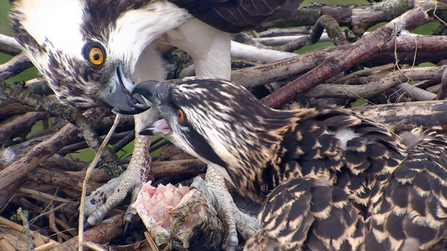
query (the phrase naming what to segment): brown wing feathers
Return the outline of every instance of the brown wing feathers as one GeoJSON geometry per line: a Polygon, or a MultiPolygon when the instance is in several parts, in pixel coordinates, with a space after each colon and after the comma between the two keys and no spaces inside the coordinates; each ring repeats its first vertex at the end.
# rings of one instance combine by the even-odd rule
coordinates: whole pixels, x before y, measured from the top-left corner
{"type": "Polygon", "coordinates": [[[439,241],[446,234],[447,206],[447,188],[446,183],[447,175],[446,162],[447,146],[445,141],[428,136],[426,139],[419,141],[416,146],[410,148],[408,156],[395,171],[390,182],[385,188],[382,196],[378,202],[374,204],[371,226],[372,230],[368,235],[367,240],[371,244],[371,248],[390,250],[404,249],[409,250],[426,250],[439,241]],[[382,242],[377,241],[381,236],[385,236],[382,242]]]}
{"type": "Polygon", "coordinates": [[[335,187],[321,186],[318,179],[298,179],[289,182],[278,187],[269,195],[264,204],[263,211],[259,214],[258,218],[263,228],[256,236],[248,241],[245,247],[246,250],[269,250],[265,247],[273,246],[277,246],[278,250],[299,250],[302,248],[312,250],[356,250],[362,245],[362,241],[364,237],[364,225],[363,220],[351,204],[347,202],[347,196],[341,188],[334,186],[335,187]]]}
{"type": "Polygon", "coordinates": [[[295,12],[303,0],[206,0],[169,0],[179,6],[187,9],[192,15],[214,27],[227,32],[234,33],[240,32],[247,29],[252,28],[268,20],[281,18],[285,18],[295,12]]]}
{"type": "Polygon", "coordinates": [[[273,190],[264,203],[262,211],[259,215],[259,220],[263,229],[246,244],[246,250],[283,250],[404,250],[428,249],[446,234],[445,224],[447,215],[447,168],[447,144],[441,140],[428,138],[407,149],[399,137],[390,132],[384,127],[345,111],[326,110],[299,121],[295,131],[286,136],[282,145],[286,150],[282,160],[284,167],[280,170],[287,170],[287,175],[282,177],[284,183],[273,190]],[[338,132],[346,133],[348,138],[345,142],[338,132]],[[295,177],[288,180],[286,177],[295,177]]]}

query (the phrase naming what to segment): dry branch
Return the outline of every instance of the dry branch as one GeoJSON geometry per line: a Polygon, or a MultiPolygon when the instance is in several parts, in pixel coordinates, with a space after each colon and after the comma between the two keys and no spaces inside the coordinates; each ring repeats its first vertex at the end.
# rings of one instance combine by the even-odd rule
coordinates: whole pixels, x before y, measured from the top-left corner
{"type": "MultiPolygon", "coordinates": [[[[75,192],[81,192],[82,188],[82,183],[83,179],[77,176],[72,175],[66,172],[56,169],[49,168],[48,166],[41,165],[41,167],[36,168],[26,176],[28,181],[29,180],[33,181],[39,184],[50,184],[60,188],[61,189],[66,189],[71,190],[75,192]]],[[[88,184],[87,190],[89,193],[95,190],[102,185],[98,183],[90,181],[88,184]]]]}
{"type": "Polygon", "coordinates": [[[446,68],[445,66],[441,67],[429,67],[421,68],[405,69],[388,73],[387,75],[378,79],[377,78],[369,77],[365,85],[351,85],[329,84],[323,84],[319,85],[307,92],[296,96],[298,97],[313,98],[325,98],[329,97],[334,98],[354,98],[352,99],[362,98],[366,99],[377,95],[394,86],[411,81],[417,81],[429,79],[433,81],[441,81],[442,75],[446,68]]]}
{"type": "Polygon", "coordinates": [[[283,87],[274,93],[262,99],[264,104],[273,107],[279,107],[293,100],[297,94],[308,91],[324,81],[337,74],[352,67],[357,64],[384,50],[389,43],[394,44],[394,37],[398,35],[403,29],[411,30],[429,21],[426,11],[420,7],[416,7],[397,18],[355,43],[353,47],[344,53],[327,59],[319,65],[307,73],[283,87]]]}
{"type": "MultiPolygon", "coordinates": [[[[303,74],[316,67],[326,60],[332,57],[344,57],[349,51],[355,47],[357,43],[347,45],[334,47],[328,47],[316,50],[287,59],[268,64],[265,64],[233,71],[231,80],[248,88],[286,79],[303,74]]],[[[370,58],[362,58],[360,63],[367,62],[374,65],[391,63],[395,63],[395,49],[397,52],[397,56],[400,63],[418,64],[424,62],[437,62],[443,59],[447,58],[447,38],[444,36],[417,36],[403,35],[396,38],[394,43],[386,44],[381,53],[370,58]],[[417,52],[417,57],[414,56],[417,52]]],[[[337,74],[334,71],[329,77],[337,74]]],[[[350,65],[356,65],[353,61],[350,65]]],[[[337,72],[342,72],[336,68],[337,72]]],[[[343,62],[347,61],[343,58],[343,62]]]]}
{"type": "Polygon", "coordinates": [[[388,0],[380,3],[377,3],[365,5],[338,5],[316,4],[312,4],[297,11],[293,17],[286,20],[277,20],[272,22],[268,22],[261,25],[259,29],[266,29],[274,27],[279,27],[310,26],[314,25],[319,18],[324,15],[329,15],[339,22],[341,26],[348,26],[356,35],[360,36],[371,27],[381,22],[388,22],[416,6],[423,6],[437,4],[437,15],[442,15],[446,10],[447,5],[442,1],[410,0],[388,0]]]}
{"type": "MultiPolygon", "coordinates": [[[[20,159],[15,161],[0,172],[0,190],[6,187],[29,172],[40,164],[44,161],[49,157],[58,151],[72,139],[72,137],[76,136],[77,130],[76,126],[72,124],[68,124],[65,126],[50,138],[46,141],[42,142],[31,149],[30,152],[20,159]]],[[[84,114],[84,115],[92,119],[96,118],[99,114],[93,113],[94,110],[90,110],[84,114]]]]}
{"type": "Polygon", "coordinates": [[[442,77],[439,90],[437,94],[436,99],[441,100],[445,99],[447,95],[447,70],[446,68],[442,74],[442,77]]]}
{"type": "MultiPolygon", "coordinates": [[[[0,82],[0,91],[3,90],[4,94],[19,101],[31,106],[39,110],[45,110],[50,113],[74,123],[79,127],[79,129],[87,143],[92,149],[97,150],[100,144],[100,142],[97,133],[93,129],[90,122],[75,109],[69,106],[41,98],[41,96],[34,95],[22,87],[20,87],[16,84],[8,85],[0,82]]],[[[106,147],[103,156],[105,161],[110,165],[109,170],[115,175],[122,173],[123,169],[115,163],[118,159],[115,152],[114,152],[108,147],[106,147]]],[[[107,111],[105,111],[99,107],[95,108],[91,108],[90,110],[95,109],[97,113],[95,119],[96,121],[104,116],[107,111]]]]}
{"type": "MultiPolygon", "coordinates": [[[[110,218],[105,220],[98,225],[92,228],[85,231],[84,234],[85,241],[89,241],[97,243],[107,243],[120,234],[122,230],[123,225],[123,215],[118,214],[113,216],[110,218]]],[[[54,248],[48,251],[55,251],[78,250],[78,237],[75,237],[54,248]]]]}
{"type": "Polygon", "coordinates": [[[14,55],[12,56],[19,54],[22,50],[20,47],[20,46],[17,41],[13,38],[12,37],[1,34],[0,35],[0,52],[11,55],[14,55]]]}
{"type": "Polygon", "coordinates": [[[287,51],[291,52],[300,48],[304,46],[314,44],[318,42],[320,38],[323,33],[324,29],[326,29],[329,37],[331,38],[335,45],[344,45],[348,44],[344,34],[336,20],[332,17],[327,15],[322,15],[317,21],[313,28],[312,32],[309,36],[301,38],[278,47],[277,49],[281,51],[287,51]]]}
{"type": "Polygon", "coordinates": [[[361,113],[361,115],[377,122],[387,124],[398,129],[410,129],[422,126],[430,127],[447,125],[447,116],[445,115],[447,110],[447,101],[433,101],[413,102],[368,106],[362,106],[352,109],[361,113]]]}
{"type": "Polygon", "coordinates": [[[44,112],[28,112],[28,113],[0,126],[0,144],[2,144],[7,140],[13,135],[17,135],[17,132],[19,132],[25,128],[29,128],[35,124],[38,121],[48,117],[48,113],[44,112]]]}
{"type": "Polygon", "coordinates": [[[0,65],[0,80],[5,80],[15,76],[26,69],[32,67],[33,65],[26,55],[22,53],[20,53],[14,57],[8,62],[0,65]]]}

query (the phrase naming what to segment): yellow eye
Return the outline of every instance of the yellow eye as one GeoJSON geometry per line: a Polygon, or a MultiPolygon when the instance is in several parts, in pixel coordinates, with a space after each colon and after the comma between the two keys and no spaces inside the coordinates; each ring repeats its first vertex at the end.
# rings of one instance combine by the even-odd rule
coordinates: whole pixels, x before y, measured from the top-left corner
{"type": "Polygon", "coordinates": [[[89,60],[92,64],[97,65],[101,65],[104,61],[104,54],[102,50],[98,47],[92,47],[89,52],[89,60]]]}

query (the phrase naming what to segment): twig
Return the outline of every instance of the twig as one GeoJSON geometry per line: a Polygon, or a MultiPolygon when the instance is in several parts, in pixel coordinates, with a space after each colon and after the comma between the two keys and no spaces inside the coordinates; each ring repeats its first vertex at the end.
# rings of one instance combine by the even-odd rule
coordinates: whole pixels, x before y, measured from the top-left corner
{"type": "Polygon", "coordinates": [[[395,63],[390,63],[390,64],[375,66],[377,67],[367,68],[362,70],[356,71],[340,78],[333,82],[333,84],[341,84],[351,79],[356,79],[362,76],[368,76],[377,73],[377,72],[388,71],[394,68],[395,63]]]}
{"type": "Polygon", "coordinates": [[[66,144],[70,141],[72,137],[76,135],[77,131],[77,127],[71,124],[68,124],[55,134],[46,141],[39,144],[34,147],[23,157],[15,161],[0,172],[0,190],[4,189],[13,182],[18,179],[25,175],[44,161],[49,157],[59,150],[62,146],[66,144]]]}
{"type": "MultiPolygon", "coordinates": [[[[30,173],[26,177],[30,180],[40,184],[47,184],[56,186],[62,189],[68,189],[74,192],[82,192],[82,183],[83,179],[77,176],[72,175],[68,173],[57,169],[50,168],[45,164],[48,162],[44,162],[42,166],[45,166],[45,168],[39,167],[35,169],[30,173]]],[[[95,182],[89,181],[87,188],[87,192],[90,193],[102,185],[95,182]]]]}
{"type": "Polygon", "coordinates": [[[113,146],[112,150],[115,152],[117,152],[121,150],[121,149],[132,141],[134,140],[135,136],[135,132],[136,131],[132,130],[128,132],[125,132],[128,134],[124,137],[118,142],[113,146]]]}
{"type": "Polygon", "coordinates": [[[239,42],[245,44],[253,46],[257,48],[266,49],[273,49],[273,48],[266,46],[260,43],[256,40],[245,33],[243,32],[239,32],[241,33],[234,34],[232,35],[233,41],[239,42]]]}
{"type": "Polygon", "coordinates": [[[292,53],[282,52],[274,50],[264,49],[257,48],[253,46],[247,45],[233,41],[231,41],[231,55],[238,58],[242,59],[260,61],[269,63],[297,56],[297,55],[292,53]]]}
{"type": "MultiPolygon", "coordinates": [[[[4,100],[0,100],[0,121],[9,117],[35,111],[31,106],[25,105],[20,103],[13,99],[4,99],[4,100]]],[[[1,95],[2,95],[0,91],[0,99],[1,99],[1,95]]]]}
{"type": "Polygon", "coordinates": [[[277,50],[290,52],[298,49],[306,45],[316,44],[320,39],[320,38],[323,33],[324,29],[326,29],[329,36],[331,38],[335,45],[344,45],[348,43],[345,37],[341,28],[336,20],[330,16],[326,15],[322,15],[317,21],[313,28],[312,32],[309,36],[301,38],[278,47],[277,50]]]}
{"type": "Polygon", "coordinates": [[[166,140],[163,141],[158,144],[151,144],[151,146],[149,150],[149,152],[152,152],[157,150],[169,144],[170,144],[170,142],[166,140]]]}
{"type": "MultiPolygon", "coordinates": [[[[257,42],[258,42],[263,45],[268,46],[281,46],[294,41],[299,40],[308,39],[310,35],[297,35],[293,36],[287,36],[269,37],[252,39],[257,42]]],[[[320,37],[319,42],[330,42],[332,41],[327,34],[328,33],[323,33],[320,37]]]]}
{"type": "Polygon", "coordinates": [[[174,175],[197,175],[206,171],[206,165],[198,159],[188,159],[184,160],[160,161],[153,161],[151,169],[154,175],[154,177],[159,178],[166,177],[174,175]]]}
{"type": "Polygon", "coordinates": [[[309,34],[309,28],[307,27],[300,27],[298,28],[293,28],[275,29],[273,28],[265,31],[259,32],[258,31],[259,38],[271,37],[282,36],[292,36],[296,35],[309,34]]]}
{"type": "MultiPolygon", "coordinates": [[[[64,156],[65,155],[69,153],[75,152],[78,150],[83,149],[89,147],[86,141],[82,139],[79,140],[79,141],[72,144],[65,146],[57,153],[64,156]]],[[[111,139],[109,143],[113,144],[114,143],[118,140],[122,138],[126,135],[127,137],[129,134],[128,130],[124,132],[116,133],[113,134],[111,139]]],[[[103,135],[98,137],[101,142],[104,139],[105,135],[103,135]]],[[[130,142],[129,140],[128,144],[130,142]]]]}
{"type": "Polygon", "coordinates": [[[78,232],[79,240],[78,238],[79,247],[79,251],[83,251],[83,247],[84,237],[83,233],[84,231],[84,223],[85,213],[84,215],[85,207],[85,200],[87,183],[90,176],[94,168],[100,159],[101,155],[109,140],[119,123],[120,115],[116,113],[115,121],[106,137],[100,146],[95,156],[95,157],[88,168],[83,182],[83,187],[81,195],[81,199],[79,213],[79,227],[78,232]]]}
{"type": "Polygon", "coordinates": [[[28,246],[28,250],[30,251],[34,250],[34,246],[33,239],[30,233],[30,229],[28,220],[28,216],[23,212],[21,207],[20,206],[17,210],[17,212],[20,216],[22,221],[24,232],[26,236],[28,246]]]}
{"type": "MultiPolygon", "coordinates": [[[[3,225],[7,226],[10,228],[19,232],[25,232],[24,227],[14,222],[0,216],[0,224],[3,225]]],[[[44,240],[45,241],[56,243],[58,243],[49,238],[45,236],[41,236],[44,240]]],[[[38,232],[36,232],[30,229],[30,233],[33,235],[38,232]]]]}
{"type": "Polygon", "coordinates": [[[56,217],[54,211],[54,207],[51,202],[50,205],[50,210],[47,217],[48,217],[48,221],[50,229],[56,234],[59,242],[68,241],[70,238],[71,237],[63,233],[57,228],[56,223],[56,217]]]}
{"type": "Polygon", "coordinates": [[[447,92],[447,68],[443,71],[442,76],[442,78],[440,82],[441,82],[439,90],[436,97],[437,100],[442,100],[446,98],[447,92]]]}
{"type": "Polygon", "coordinates": [[[145,238],[149,245],[151,249],[151,251],[159,251],[158,247],[155,242],[147,230],[146,232],[145,230],[144,234],[145,238]]]}
{"type": "Polygon", "coordinates": [[[45,193],[40,192],[35,190],[22,187],[22,188],[19,189],[19,192],[22,192],[31,195],[31,197],[36,198],[37,198],[40,200],[44,199],[50,201],[55,201],[65,203],[72,203],[72,201],[68,199],[61,198],[53,195],[49,195],[45,193]]]}
{"type": "Polygon", "coordinates": [[[101,246],[93,242],[84,242],[84,245],[90,249],[97,251],[106,251],[108,250],[101,247],[101,246]]]}
{"type": "MultiPolygon", "coordinates": [[[[403,83],[396,86],[398,88],[401,90],[403,90],[409,94],[414,100],[418,101],[422,101],[435,100],[436,98],[436,94],[429,92],[415,86],[411,85],[407,83],[403,83]]],[[[418,79],[412,79],[415,81],[418,79]]]]}
{"type": "MultiPolygon", "coordinates": [[[[285,27],[283,28],[298,26],[310,26],[314,25],[319,17],[323,15],[327,15],[331,16],[339,22],[341,26],[348,26],[358,37],[375,24],[382,22],[387,22],[399,16],[414,7],[416,1],[387,0],[386,3],[377,4],[349,5],[330,5],[324,4],[307,6],[297,11],[291,19],[281,19],[261,24],[262,29],[266,29],[274,27],[279,28],[285,27]]],[[[443,6],[438,8],[437,12],[445,12],[445,6],[443,6]]],[[[433,2],[429,2],[429,4],[433,4],[433,2]]]]}

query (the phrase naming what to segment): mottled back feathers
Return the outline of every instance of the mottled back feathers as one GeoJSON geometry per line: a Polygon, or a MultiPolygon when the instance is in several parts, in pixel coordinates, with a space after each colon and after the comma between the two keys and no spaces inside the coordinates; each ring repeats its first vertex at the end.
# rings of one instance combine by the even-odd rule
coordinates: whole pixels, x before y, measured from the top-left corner
{"type": "Polygon", "coordinates": [[[245,250],[408,250],[428,249],[440,240],[446,231],[447,203],[447,143],[441,138],[434,135],[424,135],[414,130],[416,140],[403,140],[385,127],[348,110],[338,109],[328,109],[319,111],[312,109],[301,109],[290,111],[274,110],[265,106],[243,87],[233,83],[214,79],[192,78],[175,83],[160,83],[156,85],[139,85],[136,92],[148,98],[161,112],[172,130],[166,137],[180,147],[211,165],[218,166],[223,175],[229,178],[242,194],[264,203],[258,218],[262,229],[248,241],[245,250]],[[208,151],[200,152],[195,151],[197,142],[189,134],[193,129],[208,145],[208,151]],[[180,110],[186,115],[186,119],[180,123],[174,113],[180,110]],[[215,155],[224,163],[219,165],[210,159],[215,155]]]}

